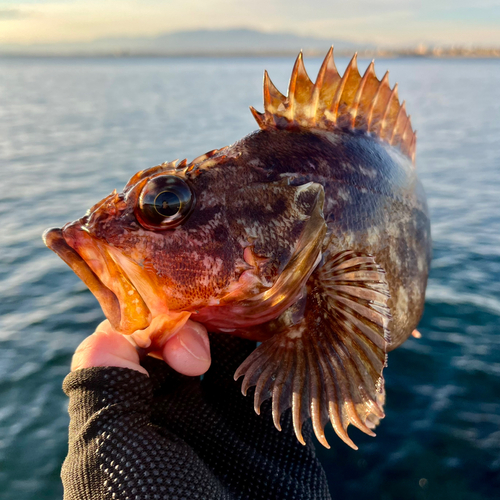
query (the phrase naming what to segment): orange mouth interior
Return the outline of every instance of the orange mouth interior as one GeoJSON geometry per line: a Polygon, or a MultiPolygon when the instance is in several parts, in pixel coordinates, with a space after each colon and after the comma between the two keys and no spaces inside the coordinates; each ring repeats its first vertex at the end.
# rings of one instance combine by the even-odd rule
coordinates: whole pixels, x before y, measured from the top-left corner
{"type": "Polygon", "coordinates": [[[97,276],[79,254],[72,248],[68,244],[64,238],[62,231],[58,228],[54,228],[46,231],[43,236],[46,246],[55,252],[75,273],[85,284],[99,301],[104,313],[115,330],[120,326],[121,320],[121,312],[119,302],[115,294],[101,282],[97,276]]]}
{"type": "Polygon", "coordinates": [[[147,285],[136,276],[135,282],[129,278],[126,272],[109,251],[101,245],[78,224],[74,223],[67,226],[62,230],[57,228],[47,230],[43,237],[46,245],[62,259],[86,285],[98,300],[105,315],[110,322],[113,329],[122,334],[131,336],[135,344],[144,349],[152,355],[157,355],[166,341],[180,330],[192,315],[188,311],[169,311],[166,306],[158,307],[159,302],[155,302],[147,285]],[[148,305],[144,299],[147,295],[148,305]],[[140,284],[139,290],[135,287],[140,284]]]}
{"type": "Polygon", "coordinates": [[[124,334],[130,334],[137,330],[146,329],[150,324],[152,319],[150,311],[142,298],[133,285],[121,271],[112,259],[106,257],[96,245],[90,235],[81,230],[72,230],[69,226],[70,245],[65,237],[65,233],[60,229],[51,229],[45,232],[44,237],[45,244],[59,256],[75,273],[86,285],[98,300],[106,316],[115,330],[124,334]],[[77,238],[71,237],[73,233],[77,233],[77,238]]]}

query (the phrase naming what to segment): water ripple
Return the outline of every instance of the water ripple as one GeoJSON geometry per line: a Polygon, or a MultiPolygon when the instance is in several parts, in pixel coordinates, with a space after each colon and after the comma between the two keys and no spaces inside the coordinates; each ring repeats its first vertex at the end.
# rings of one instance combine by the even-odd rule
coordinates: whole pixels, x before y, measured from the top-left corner
{"type": "MultiPolygon", "coordinates": [[[[138,170],[175,158],[193,158],[206,151],[232,143],[256,127],[247,105],[261,106],[261,72],[266,66],[279,88],[285,89],[292,61],[287,59],[167,60],[156,59],[86,60],[0,59],[0,174],[3,180],[0,195],[0,400],[0,490],[6,499],[52,499],[61,497],[59,470],[67,449],[66,399],[60,388],[75,348],[103,317],[97,302],[69,269],[44,247],[40,237],[45,228],[57,226],[81,216],[91,204],[122,185],[138,170]]],[[[420,340],[412,339],[390,354],[387,371],[387,415],[373,440],[355,430],[349,430],[360,447],[359,453],[348,449],[328,432],[332,450],[319,452],[337,498],[486,500],[497,497],[500,490],[500,337],[497,330],[500,324],[500,104],[500,66],[497,61],[398,60],[378,61],[377,72],[390,67],[392,83],[397,80],[419,134],[417,161],[420,176],[427,192],[433,225],[434,255],[420,340]]],[[[313,75],[321,60],[311,60],[308,68],[313,75]]],[[[338,67],[344,68],[348,61],[338,60],[338,67]]]]}

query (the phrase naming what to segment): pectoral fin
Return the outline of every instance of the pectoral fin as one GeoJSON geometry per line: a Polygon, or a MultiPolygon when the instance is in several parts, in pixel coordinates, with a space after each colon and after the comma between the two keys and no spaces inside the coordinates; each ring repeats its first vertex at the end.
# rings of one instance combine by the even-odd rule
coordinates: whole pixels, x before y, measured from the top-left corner
{"type": "Polygon", "coordinates": [[[255,409],[258,414],[262,402],[272,396],[272,409],[275,426],[280,430],[280,418],[283,411],[291,407],[295,433],[299,441],[304,444],[301,430],[303,422],[310,417],[317,439],[329,449],[324,433],[324,427],[329,419],[337,435],[353,448],[358,449],[346,432],[348,425],[352,424],[369,435],[375,435],[372,430],[383,416],[384,390],[382,372],[385,365],[389,339],[388,324],[391,317],[388,306],[389,292],[384,271],[370,255],[347,251],[327,258],[324,264],[312,274],[305,288],[303,298],[270,325],[277,333],[258,347],[235,372],[235,380],[244,374],[242,392],[255,385],[255,409]]]}

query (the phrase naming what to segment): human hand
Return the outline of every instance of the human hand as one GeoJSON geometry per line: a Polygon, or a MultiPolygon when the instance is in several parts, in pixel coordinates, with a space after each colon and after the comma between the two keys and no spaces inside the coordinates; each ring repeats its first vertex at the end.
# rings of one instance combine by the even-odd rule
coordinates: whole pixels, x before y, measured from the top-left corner
{"type": "MultiPolygon", "coordinates": [[[[141,354],[147,354],[144,350],[139,349],[125,336],[114,331],[107,319],[97,326],[95,332],[84,340],[77,348],[72,360],[71,371],[86,368],[107,366],[133,369],[147,375],[148,371],[140,364],[141,354]]],[[[203,374],[209,369],[211,363],[209,337],[206,330],[201,324],[189,320],[174,336],[169,337],[165,342],[155,347],[156,352],[160,353],[163,360],[175,370],[183,375],[196,376],[203,374]]]]}
{"type": "MultiPolygon", "coordinates": [[[[65,491],[64,500],[111,500],[116,498],[153,499],[248,499],[279,498],[285,500],[308,498],[316,500],[330,499],[323,470],[315,457],[310,423],[306,421],[304,432],[307,446],[301,445],[295,437],[290,411],[284,412],[281,421],[282,432],[274,428],[270,400],[264,401],[260,416],[254,412],[252,390],[248,398],[241,395],[241,381],[234,382],[233,373],[255,348],[256,343],[224,334],[210,334],[212,366],[203,379],[181,375],[159,360],[146,355],[139,363],[140,354],[124,337],[111,330],[105,321],[78,349],[73,362],[73,370],[64,383],[64,390],[70,398],[69,411],[71,417],[68,454],[61,473],[65,491]]],[[[163,347],[168,362],[173,351],[178,351],[177,360],[184,359],[194,365],[179,339],[177,344],[163,347]]],[[[199,364],[200,370],[207,366],[199,364]]]]}

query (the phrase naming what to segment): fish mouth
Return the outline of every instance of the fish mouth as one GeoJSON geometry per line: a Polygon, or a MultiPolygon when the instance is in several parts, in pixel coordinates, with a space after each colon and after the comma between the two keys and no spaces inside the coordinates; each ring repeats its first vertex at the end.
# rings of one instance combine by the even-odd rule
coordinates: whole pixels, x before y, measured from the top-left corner
{"type": "Polygon", "coordinates": [[[73,271],[85,284],[97,299],[105,315],[115,330],[128,336],[136,331],[145,329],[151,324],[152,315],[147,305],[135,287],[122,270],[111,257],[104,246],[89,234],[81,223],[75,222],[60,228],[47,229],[43,236],[46,246],[55,252],[73,271]]]}

